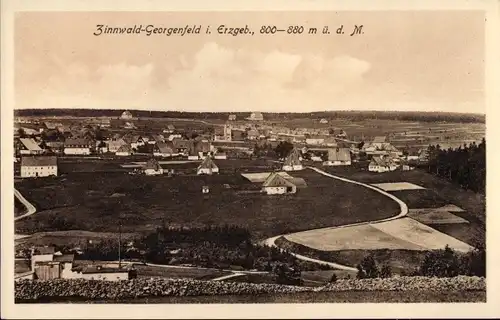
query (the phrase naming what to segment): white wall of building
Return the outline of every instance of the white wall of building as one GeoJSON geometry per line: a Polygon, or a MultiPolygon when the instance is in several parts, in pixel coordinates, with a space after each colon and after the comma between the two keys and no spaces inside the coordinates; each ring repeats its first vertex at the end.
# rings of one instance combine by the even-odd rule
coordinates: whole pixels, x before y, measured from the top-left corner
{"type": "Polygon", "coordinates": [[[64,154],[71,155],[89,155],[90,153],[90,148],[71,148],[65,147],[64,150],[64,154]]]}
{"type": "Polygon", "coordinates": [[[53,175],[57,175],[57,166],[22,166],[21,169],[21,177],[45,177],[53,175]]]}

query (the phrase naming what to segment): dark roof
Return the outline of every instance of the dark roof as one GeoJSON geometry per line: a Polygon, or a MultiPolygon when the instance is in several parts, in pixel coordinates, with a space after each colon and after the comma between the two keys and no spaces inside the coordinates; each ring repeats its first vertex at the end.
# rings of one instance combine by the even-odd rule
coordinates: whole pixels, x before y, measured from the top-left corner
{"type": "Polygon", "coordinates": [[[157,160],[152,158],[148,160],[143,168],[146,170],[146,169],[159,170],[161,169],[161,167],[157,160]]]}
{"type": "Polygon", "coordinates": [[[351,159],[350,150],[347,148],[336,148],[334,149],[329,149],[328,152],[328,160],[331,161],[350,161],[351,159]]]}
{"type": "Polygon", "coordinates": [[[36,247],[34,248],[35,254],[51,254],[55,253],[55,248],[53,247],[36,247]]]}
{"type": "Polygon", "coordinates": [[[21,166],[27,166],[31,167],[36,166],[57,166],[57,157],[53,156],[37,156],[33,157],[22,157],[21,160],[21,166]]]}
{"type": "Polygon", "coordinates": [[[209,155],[208,157],[207,155],[203,161],[198,168],[199,169],[214,169],[218,168],[209,155]]]}
{"type": "Polygon", "coordinates": [[[62,262],[73,262],[75,259],[74,254],[64,254],[59,256],[54,254],[53,261],[62,262]]]}
{"type": "Polygon", "coordinates": [[[285,186],[290,187],[295,186],[292,182],[286,179],[277,173],[273,171],[264,182],[262,186],[265,187],[280,187],[285,186]]]}
{"type": "Polygon", "coordinates": [[[157,145],[156,143],[158,150],[162,153],[173,153],[174,151],[174,146],[172,142],[170,141],[166,142],[157,142],[157,145]]]}
{"type": "Polygon", "coordinates": [[[65,142],[65,146],[83,146],[88,147],[92,146],[92,142],[91,142],[88,140],[80,138],[75,138],[77,139],[72,138],[71,139],[67,139],[65,142]]]}

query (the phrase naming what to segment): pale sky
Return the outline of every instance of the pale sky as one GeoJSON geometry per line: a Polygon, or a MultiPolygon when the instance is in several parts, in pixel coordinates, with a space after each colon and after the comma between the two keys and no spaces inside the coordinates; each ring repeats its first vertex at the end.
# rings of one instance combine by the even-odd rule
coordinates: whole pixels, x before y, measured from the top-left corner
{"type": "Polygon", "coordinates": [[[18,13],[15,22],[15,108],[89,108],[200,111],[227,111],[304,112],[330,110],[376,110],[443,111],[484,113],[484,16],[482,12],[448,11],[371,12],[232,12],[204,13],[188,12],[157,13],[122,12],[110,13],[58,12],[18,13]],[[158,27],[183,27],[187,25],[202,25],[202,34],[208,25],[212,25],[212,34],[178,36],[112,35],[93,36],[97,24],[132,27],[136,24],[152,24],[158,27]],[[259,35],[260,26],[271,23],[278,26],[301,25],[318,28],[317,35],[259,35]],[[217,35],[215,30],[219,24],[243,27],[247,24],[255,32],[254,36],[217,35]],[[319,34],[327,24],[332,32],[343,23],[346,30],[343,36],[319,34]],[[363,26],[364,35],[348,36],[355,24],[363,26]]]}

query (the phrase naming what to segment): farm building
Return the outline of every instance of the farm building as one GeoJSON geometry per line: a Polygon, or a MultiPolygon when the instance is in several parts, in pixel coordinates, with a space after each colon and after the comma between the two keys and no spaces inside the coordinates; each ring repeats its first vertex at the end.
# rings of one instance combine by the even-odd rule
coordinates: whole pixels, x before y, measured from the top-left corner
{"type": "Polygon", "coordinates": [[[124,129],[135,129],[137,128],[133,122],[126,122],[124,126],[124,129]]]}
{"type": "Polygon", "coordinates": [[[246,137],[246,133],[245,130],[239,129],[232,129],[231,132],[231,137],[233,141],[244,141],[246,137]]]}
{"type": "Polygon", "coordinates": [[[347,148],[334,148],[328,150],[328,160],[323,163],[323,165],[330,166],[352,165],[351,164],[351,157],[350,150],[347,148]]]}
{"type": "Polygon", "coordinates": [[[33,156],[29,157],[21,157],[21,177],[39,177],[56,176],[58,171],[57,166],[57,158],[54,156],[38,156],[36,157],[33,156]]]}
{"type": "Polygon", "coordinates": [[[58,130],[58,131],[60,130],[58,129],[63,127],[62,123],[59,123],[46,121],[46,122],[43,123],[45,129],[50,130],[58,130]]]}
{"type": "Polygon", "coordinates": [[[30,138],[21,138],[17,140],[16,146],[16,150],[22,155],[38,155],[43,153],[43,150],[34,139],[30,138]]]}
{"type": "Polygon", "coordinates": [[[189,151],[188,159],[191,160],[203,159],[208,155],[209,155],[212,150],[212,146],[208,140],[199,140],[190,145],[192,146],[191,147],[189,151]]]}
{"type": "Polygon", "coordinates": [[[153,149],[153,154],[154,156],[163,157],[170,157],[177,154],[176,149],[175,151],[174,144],[170,141],[166,142],[157,142],[153,149]]]}
{"type": "Polygon", "coordinates": [[[299,152],[295,149],[290,152],[290,153],[285,160],[283,167],[284,172],[285,171],[293,171],[302,170],[303,168],[302,164],[301,164],[299,152]]]}
{"type": "Polygon", "coordinates": [[[123,146],[128,144],[127,143],[124,139],[120,138],[115,140],[110,140],[106,142],[107,146],[108,152],[115,153],[123,146]]]}
{"type": "Polygon", "coordinates": [[[163,174],[163,170],[159,163],[156,159],[149,159],[146,163],[143,169],[144,174],[149,175],[159,175],[163,174]]]}
{"type": "Polygon", "coordinates": [[[320,137],[309,137],[305,139],[305,143],[308,145],[320,145],[324,144],[325,140],[324,138],[320,137]]]}
{"type": "Polygon", "coordinates": [[[323,143],[324,146],[332,147],[336,147],[338,146],[337,139],[336,141],[335,137],[327,136],[329,137],[325,137],[323,143]]]}
{"type": "Polygon", "coordinates": [[[121,114],[120,118],[125,120],[129,119],[133,119],[133,116],[131,112],[129,111],[125,111],[121,114]]]}
{"type": "Polygon", "coordinates": [[[69,155],[89,155],[91,152],[93,145],[89,140],[83,139],[67,139],[64,144],[64,154],[69,155]]]}
{"type": "Polygon", "coordinates": [[[159,134],[155,134],[150,137],[148,141],[149,144],[154,144],[162,142],[165,142],[165,137],[163,135],[159,134]]]}
{"type": "Polygon", "coordinates": [[[132,153],[132,149],[130,145],[126,144],[124,145],[123,145],[116,151],[115,155],[118,156],[130,156],[132,153]]]}
{"type": "Polygon", "coordinates": [[[230,114],[228,118],[229,121],[235,121],[236,119],[236,115],[234,114],[230,114]]]}
{"type": "Polygon", "coordinates": [[[35,272],[33,271],[26,271],[28,272],[18,273],[20,274],[15,274],[14,279],[14,281],[27,280],[34,280],[35,278],[35,272]]]}
{"type": "Polygon", "coordinates": [[[60,141],[49,141],[45,142],[46,147],[50,149],[53,153],[58,154],[63,153],[64,147],[64,142],[60,141]]]}
{"type": "Polygon", "coordinates": [[[219,172],[219,168],[217,166],[213,161],[210,156],[207,156],[200,165],[197,169],[197,174],[200,175],[205,174],[210,175],[214,173],[218,173],[219,172]]]}
{"type": "Polygon", "coordinates": [[[324,118],[323,117],[320,121],[321,124],[327,124],[328,122],[328,120],[324,118]]]}
{"type": "Polygon", "coordinates": [[[175,151],[179,154],[188,154],[189,152],[193,147],[192,147],[194,143],[192,140],[187,140],[178,138],[174,138],[172,141],[175,151]]]}
{"type": "Polygon", "coordinates": [[[260,134],[257,130],[253,129],[249,130],[248,130],[246,135],[248,140],[255,140],[259,138],[260,134]]]}
{"type": "Polygon", "coordinates": [[[220,160],[227,159],[227,157],[226,153],[220,152],[216,152],[214,156],[214,159],[218,159],[220,160]]]}
{"type": "Polygon", "coordinates": [[[380,156],[378,157],[373,157],[370,163],[368,168],[370,172],[377,172],[379,173],[393,171],[397,169],[398,167],[393,160],[389,157],[386,157],[380,156]]]}
{"type": "Polygon", "coordinates": [[[163,133],[173,133],[175,130],[175,126],[171,124],[170,124],[168,125],[167,125],[165,129],[164,128],[163,133]]]}
{"type": "Polygon", "coordinates": [[[263,115],[261,112],[253,112],[247,120],[256,121],[262,121],[264,120],[263,115]]]}
{"type": "Polygon", "coordinates": [[[227,125],[227,124],[223,126],[219,126],[215,127],[214,138],[215,141],[231,141],[231,133],[232,129],[231,125],[227,125]]]}
{"type": "Polygon", "coordinates": [[[297,192],[297,186],[276,172],[272,172],[264,182],[262,186],[262,191],[269,195],[278,194],[285,194],[289,193],[292,194],[297,192]]]}

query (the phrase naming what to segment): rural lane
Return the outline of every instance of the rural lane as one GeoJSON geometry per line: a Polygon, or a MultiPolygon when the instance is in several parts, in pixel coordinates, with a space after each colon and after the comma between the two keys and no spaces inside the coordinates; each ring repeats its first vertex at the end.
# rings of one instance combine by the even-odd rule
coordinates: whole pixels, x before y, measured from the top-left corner
{"type": "MultiPolygon", "coordinates": [[[[362,222],[338,226],[314,229],[307,231],[322,230],[330,230],[363,225],[385,222],[405,217],[408,213],[408,206],[403,201],[391,194],[379,188],[367,184],[341,177],[330,174],[320,169],[313,167],[306,167],[322,175],[349,183],[356,184],[371,189],[384,195],[390,198],[398,203],[400,207],[400,211],[398,215],[384,219],[362,222]]],[[[337,269],[351,271],[357,271],[356,268],[335,263],[311,258],[295,253],[290,252],[291,255],[294,256],[300,260],[318,263],[321,264],[325,264],[337,269]]],[[[275,242],[279,237],[285,236],[284,234],[272,237],[265,240],[262,243],[267,246],[279,248],[275,242]]]]}
{"type": "Polygon", "coordinates": [[[14,189],[14,194],[17,199],[26,207],[27,211],[26,213],[20,216],[16,217],[15,217],[14,221],[20,220],[33,214],[36,212],[36,208],[27,200],[24,197],[17,189],[14,189]]]}

